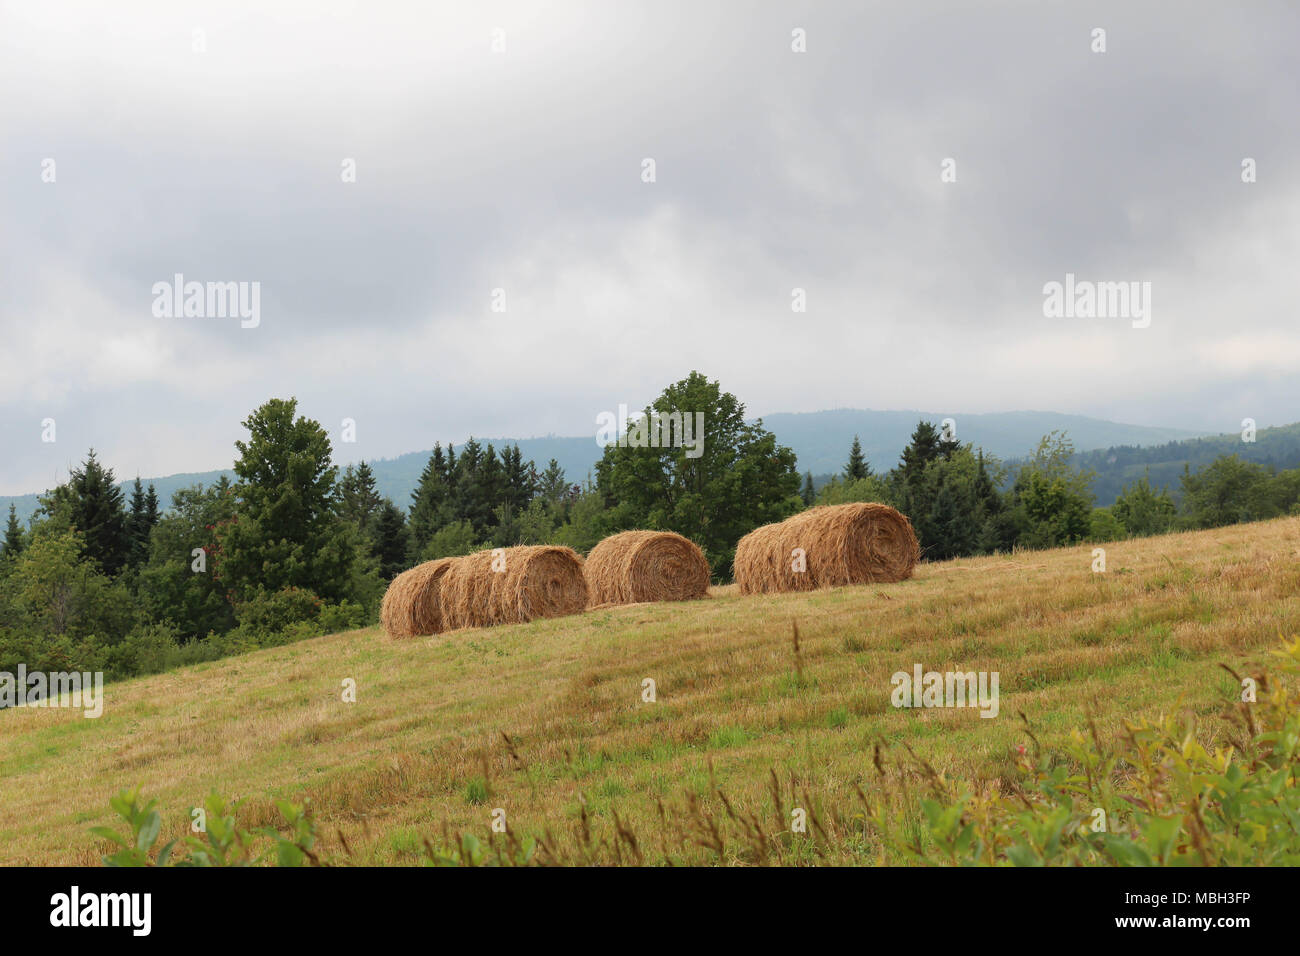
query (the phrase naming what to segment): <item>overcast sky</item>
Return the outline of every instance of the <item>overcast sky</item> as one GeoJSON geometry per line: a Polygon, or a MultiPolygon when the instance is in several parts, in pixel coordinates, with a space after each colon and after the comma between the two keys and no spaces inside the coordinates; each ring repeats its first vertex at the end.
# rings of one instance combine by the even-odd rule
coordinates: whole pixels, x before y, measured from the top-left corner
{"type": "Polygon", "coordinates": [[[1300,16],[1294,3],[834,3],[580,2],[530,3],[53,2],[0,2],[0,495],[46,489],[93,445],[122,478],[229,467],[247,413],[269,397],[293,395],[338,438],[343,418],[356,420],[357,444],[336,446],[340,460],[390,456],[465,437],[593,433],[598,412],[642,404],[694,368],[718,379],[756,414],[837,407],[1064,411],[1139,423],[1234,431],[1248,415],[1262,426],[1300,420],[1300,327],[1296,315],[1300,214],[1300,91],[1294,59],[1300,16]],[[1072,272],[1084,280],[1151,282],[1150,327],[1119,318],[1045,318],[1043,286],[1072,272]],[[243,329],[238,318],[156,318],[152,287],[179,272],[189,281],[260,282],[260,325],[243,329]],[[806,289],[807,313],[791,311],[793,288],[806,289]],[[1241,182],[1245,157],[1255,159],[1258,182],[1241,182]],[[505,289],[505,313],[492,312],[492,289],[505,289]],[[45,418],[56,420],[56,442],[41,442],[45,418]],[[806,31],[806,53],[792,51],[793,30],[806,31]],[[940,181],[946,158],[955,160],[956,182],[940,181]],[[1092,52],[1096,27],[1105,28],[1105,53],[1092,52]],[[643,159],[655,160],[655,182],[643,182],[643,159]]]}

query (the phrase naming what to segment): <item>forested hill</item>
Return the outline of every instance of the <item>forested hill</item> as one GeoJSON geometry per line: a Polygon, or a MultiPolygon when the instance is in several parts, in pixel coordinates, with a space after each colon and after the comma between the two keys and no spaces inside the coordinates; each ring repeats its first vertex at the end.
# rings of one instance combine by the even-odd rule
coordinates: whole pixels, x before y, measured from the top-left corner
{"type": "Polygon", "coordinates": [[[1300,423],[1258,430],[1253,442],[1244,441],[1240,433],[1229,434],[1169,442],[1158,446],[1141,447],[1122,445],[1105,449],[1080,452],[1074,456],[1073,465],[1097,472],[1092,487],[1098,507],[1113,504],[1121,489],[1149,472],[1151,485],[1156,488],[1167,486],[1175,501],[1181,498],[1180,480],[1186,463],[1194,473],[1221,455],[1236,455],[1244,460],[1281,469],[1300,467],[1300,423]]]}

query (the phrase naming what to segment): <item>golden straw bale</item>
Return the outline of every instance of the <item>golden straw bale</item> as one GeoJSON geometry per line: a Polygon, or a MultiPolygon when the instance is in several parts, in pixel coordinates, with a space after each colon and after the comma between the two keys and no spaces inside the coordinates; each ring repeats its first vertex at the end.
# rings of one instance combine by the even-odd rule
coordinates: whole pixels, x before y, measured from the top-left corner
{"type": "Polygon", "coordinates": [[[781,522],[760,527],[739,540],[734,563],[734,576],[741,594],[810,590],[854,584],[900,581],[910,577],[920,556],[919,544],[908,518],[889,506],[872,502],[815,507],[781,522]],[[796,571],[800,551],[807,570],[796,571]]]}
{"type": "Polygon", "coordinates": [[[451,558],[443,558],[423,563],[394,577],[383,597],[380,614],[381,624],[389,637],[400,638],[438,633],[443,627],[439,594],[441,581],[450,566],[451,558]]]}
{"type": "Polygon", "coordinates": [[[588,555],[584,569],[590,592],[591,605],[687,600],[705,597],[710,583],[709,565],[701,549],[691,540],[673,532],[634,530],[613,535],[599,542],[588,555]]]}
{"type": "Polygon", "coordinates": [[[446,628],[477,627],[526,622],[537,618],[556,617],[580,612],[587,606],[588,588],[583,573],[582,558],[570,548],[556,546],[519,546],[477,553],[452,559],[439,590],[442,618],[446,628]]]}

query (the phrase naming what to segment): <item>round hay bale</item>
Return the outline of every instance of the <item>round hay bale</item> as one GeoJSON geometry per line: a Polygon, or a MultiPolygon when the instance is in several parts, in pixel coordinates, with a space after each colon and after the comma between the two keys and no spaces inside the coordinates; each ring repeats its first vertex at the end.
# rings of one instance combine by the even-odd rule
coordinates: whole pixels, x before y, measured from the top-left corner
{"type": "Polygon", "coordinates": [[[394,577],[383,597],[380,614],[381,624],[389,637],[400,638],[438,633],[443,627],[439,594],[441,581],[448,570],[453,559],[443,558],[423,563],[394,577]]]}
{"type": "Polygon", "coordinates": [[[710,581],[709,565],[701,549],[691,540],[673,532],[634,530],[615,534],[599,542],[588,555],[584,567],[592,605],[691,600],[706,596],[710,581]]]}
{"type": "Polygon", "coordinates": [[[583,559],[570,548],[555,546],[519,546],[477,553],[452,559],[439,590],[443,623],[448,628],[476,627],[525,622],[539,618],[563,616],[580,612],[587,606],[588,588],[583,573],[583,559]]]}
{"type": "Polygon", "coordinates": [[[920,556],[919,544],[908,518],[890,506],[874,503],[853,503],[841,505],[815,507],[779,523],[759,527],[739,541],[734,562],[734,575],[741,594],[812,590],[854,584],[900,581],[910,577],[920,556]],[[807,570],[799,572],[794,569],[798,558],[795,548],[802,550],[807,570]]]}

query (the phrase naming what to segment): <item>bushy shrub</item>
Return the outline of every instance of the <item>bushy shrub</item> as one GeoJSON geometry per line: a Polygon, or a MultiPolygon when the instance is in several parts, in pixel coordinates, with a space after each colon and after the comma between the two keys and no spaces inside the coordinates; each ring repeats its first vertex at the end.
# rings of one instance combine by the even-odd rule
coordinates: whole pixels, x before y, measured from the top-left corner
{"type": "Polygon", "coordinates": [[[322,634],[327,634],[360,628],[366,624],[366,609],[360,604],[345,600],[337,604],[327,604],[322,606],[317,620],[322,634]]]}
{"type": "Polygon", "coordinates": [[[287,587],[278,591],[268,592],[260,588],[252,592],[250,597],[236,607],[236,618],[241,626],[245,627],[254,634],[268,637],[277,635],[291,625],[305,621],[314,621],[320,613],[322,602],[318,596],[307,590],[295,587],[287,587]]]}
{"type": "Polygon", "coordinates": [[[112,649],[110,671],[113,676],[133,676],[160,673],[179,664],[180,655],[179,630],[169,622],[138,626],[118,645],[112,649]]]}
{"type": "Polygon", "coordinates": [[[1090,527],[1088,538],[1089,542],[1107,542],[1121,540],[1127,537],[1126,529],[1113,512],[1111,508],[1094,508],[1091,514],[1090,527]]]}

